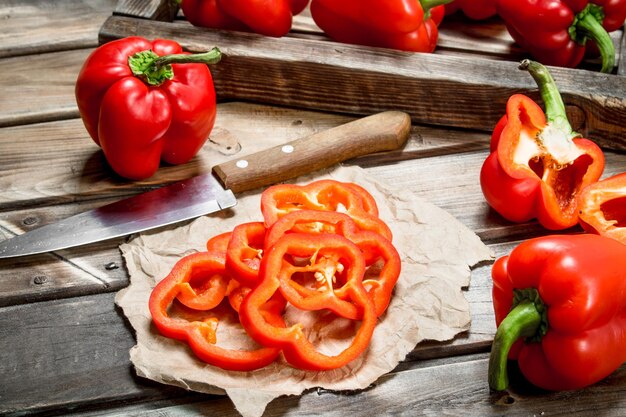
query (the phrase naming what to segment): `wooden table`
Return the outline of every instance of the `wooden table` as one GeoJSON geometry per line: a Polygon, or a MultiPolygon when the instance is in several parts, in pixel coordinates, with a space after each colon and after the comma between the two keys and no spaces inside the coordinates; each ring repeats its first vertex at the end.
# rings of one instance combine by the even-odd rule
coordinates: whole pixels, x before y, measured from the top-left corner
{"type": "MultiPolygon", "coordinates": [[[[211,139],[195,159],[184,166],[162,168],[154,177],[142,182],[126,182],[112,175],[99,149],[89,138],[78,115],[73,90],[77,73],[85,58],[100,42],[113,37],[121,30],[154,31],[186,39],[188,49],[201,48],[201,43],[178,16],[177,31],[167,32],[172,18],[171,11],[156,8],[157,2],[100,0],[0,1],[0,240],[97,206],[209,170],[216,152],[232,154],[294,139],[388,107],[410,112],[414,122],[411,137],[405,149],[351,160],[380,180],[399,185],[448,211],[476,233],[498,256],[508,253],[520,240],[548,233],[535,222],[516,225],[506,222],[486,206],[477,176],[488,151],[489,129],[503,111],[503,102],[513,91],[533,89],[530,77],[515,73],[506,79],[495,78],[498,70],[516,67],[509,59],[523,56],[496,20],[476,29],[457,17],[443,23],[439,50],[431,58],[402,55],[406,66],[384,67],[394,52],[379,52],[383,63],[368,62],[359,48],[336,46],[345,55],[342,61],[315,43],[317,56],[302,57],[291,65],[287,56],[262,56],[258,49],[247,51],[241,42],[251,38],[247,35],[219,35],[230,56],[215,74],[219,98],[218,120],[211,139]],[[246,64],[264,59],[274,77],[292,67],[295,75],[312,67],[334,79],[336,88],[352,88],[341,76],[353,69],[353,82],[385,83],[389,89],[376,91],[377,102],[369,90],[343,100],[318,82],[300,80],[299,90],[318,88],[320,94],[305,101],[286,86],[266,85],[250,90],[247,99],[226,72],[244,74],[246,64]],[[488,72],[456,78],[451,66],[459,58],[475,55],[477,43],[488,60],[477,59],[475,67],[488,72]],[[437,64],[443,91],[448,90],[447,105],[438,104],[423,87],[428,72],[434,80],[437,64]],[[113,10],[152,14],[139,23],[122,16],[111,20],[113,10]],[[151,25],[157,17],[165,21],[151,25]],[[457,88],[469,84],[466,92],[457,88]]],[[[135,342],[131,329],[113,302],[116,291],[128,285],[128,276],[118,248],[123,238],[74,249],[0,262],[0,413],[10,415],[238,415],[228,397],[203,395],[160,384],[136,376],[127,354],[135,342]]],[[[474,415],[479,416],[626,415],[626,366],[592,387],[574,392],[547,393],[533,388],[514,373],[510,391],[493,394],[487,386],[487,359],[495,328],[491,303],[490,265],[482,265],[472,270],[472,281],[465,294],[471,306],[472,328],[449,343],[421,343],[396,369],[362,392],[311,391],[300,397],[282,397],[270,403],[264,415],[474,415]]],[[[605,177],[625,170],[626,79],[621,74],[604,76],[588,70],[555,70],[555,78],[564,84],[564,95],[574,124],[599,141],[607,149],[605,177]],[[593,105],[607,90],[616,98],[593,105]],[[580,86],[589,79],[595,94],[580,86]]],[[[291,39],[325,40],[306,15],[298,18],[291,39]]],[[[280,41],[253,38],[278,54],[280,41]]],[[[624,45],[620,32],[614,34],[616,46],[624,45]]],[[[616,70],[623,74],[625,63],[616,70]]]]}

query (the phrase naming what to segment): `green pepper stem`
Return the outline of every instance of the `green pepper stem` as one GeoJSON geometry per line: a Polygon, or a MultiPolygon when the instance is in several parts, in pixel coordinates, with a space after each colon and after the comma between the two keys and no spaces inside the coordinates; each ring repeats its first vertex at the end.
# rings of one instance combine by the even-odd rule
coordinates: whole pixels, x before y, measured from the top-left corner
{"type": "Polygon", "coordinates": [[[132,73],[150,85],[156,86],[160,85],[166,81],[173,78],[174,74],[171,64],[184,64],[191,63],[214,64],[220,61],[221,57],[221,51],[216,47],[207,52],[198,54],[176,54],[161,56],[150,50],[141,51],[133,55],[128,58],[128,63],[132,73]]]}
{"type": "Polygon", "coordinates": [[[527,59],[524,59],[519,66],[520,69],[528,71],[536,82],[538,86],[540,94],[545,106],[545,112],[548,123],[554,126],[565,134],[571,139],[580,135],[573,131],[568,119],[565,106],[555,81],[546,67],[538,62],[527,59]]]}
{"type": "Polygon", "coordinates": [[[592,39],[597,45],[601,55],[602,63],[601,72],[608,73],[612,72],[615,62],[615,51],[613,41],[608,33],[601,24],[602,20],[602,12],[592,12],[591,6],[600,7],[590,3],[577,17],[575,25],[577,30],[586,38],[592,39]]]}
{"type": "Polygon", "coordinates": [[[488,375],[489,388],[500,391],[506,389],[509,383],[507,369],[507,361],[509,352],[515,341],[522,337],[531,337],[535,335],[541,326],[542,320],[542,315],[538,310],[535,304],[532,300],[523,300],[509,312],[507,316],[500,324],[496,332],[492,346],[489,360],[488,375]]]}
{"type": "Polygon", "coordinates": [[[173,64],[196,63],[213,64],[218,63],[221,59],[221,51],[216,47],[207,52],[196,54],[174,54],[161,56],[154,60],[154,65],[157,69],[162,66],[173,64]]]}
{"type": "Polygon", "coordinates": [[[452,2],[454,0],[419,0],[421,5],[424,12],[424,20],[428,19],[430,16],[430,12],[432,8],[442,5],[447,4],[452,2]]]}

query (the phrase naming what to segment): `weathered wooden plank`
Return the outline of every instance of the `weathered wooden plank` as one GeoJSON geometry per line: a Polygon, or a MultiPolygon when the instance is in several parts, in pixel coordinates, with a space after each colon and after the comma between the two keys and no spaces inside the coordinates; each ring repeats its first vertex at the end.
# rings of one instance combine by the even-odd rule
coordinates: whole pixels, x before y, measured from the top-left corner
{"type": "MultiPolygon", "coordinates": [[[[585,389],[572,392],[547,393],[534,389],[522,381],[518,374],[512,378],[512,389],[507,392],[490,392],[486,382],[488,361],[484,354],[465,358],[461,361],[445,363],[425,362],[423,367],[389,374],[380,378],[374,386],[364,391],[347,394],[316,390],[297,397],[280,398],[270,403],[264,413],[263,417],[328,416],[344,417],[348,413],[352,416],[498,416],[526,417],[531,416],[584,416],[595,414],[610,417],[620,417],[626,413],[625,389],[623,384],[626,379],[626,369],[622,367],[601,383],[585,389]]],[[[226,398],[202,401],[196,398],[185,403],[164,401],[159,404],[143,403],[108,410],[74,414],[86,417],[106,416],[111,417],[134,416],[161,417],[218,415],[228,417],[237,415],[226,398]]]]}
{"type": "MultiPolygon", "coordinates": [[[[406,111],[416,123],[431,124],[489,131],[501,116],[508,96],[516,92],[524,92],[536,98],[536,85],[528,74],[519,70],[514,62],[462,58],[437,54],[418,54],[375,48],[335,44],[330,49],[327,42],[306,39],[262,37],[254,34],[208,30],[195,27],[184,21],[165,23],[113,16],[106,21],[99,34],[102,42],[132,34],[136,34],[150,38],[160,36],[175,39],[191,51],[205,50],[216,45],[224,51],[225,58],[213,68],[217,93],[223,99],[241,99],[289,106],[357,114],[366,114],[391,109],[406,111]]],[[[578,107],[584,116],[584,134],[595,139],[603,146],[614,149],[626,149],[624,121],[626,117],[626,91],[624,77],[575,69],[553,68],[552,72],[567,104],[578,107]]]]}
{"type": "Polygon", "coordinates": [[[0,59],[0,73],[5,74],[0,79],[0,88],[3,93],[3,97],[0,101],[0,127],[59,120],[79,117],[74,94],[75,82],[81,67],[88,55],[94,49],[79,49],[52,53],[38,54],[0,59]]]}
{"type": "Polygon", "coordinates": [[[119,0],[114,12],[117,14],[162,21],[172,21],[177,15],[179,8],[178,3],[174,0],[119,0]]]}
{"type": "Polygon", "coordinates": [[[114,293],[4,308],[0,317],[0,391],[0,413],[46,411],[72,408],[87,403],[159,397],[184,394],[183,390],[137,380],[133,375],[127,351],[134,345],[133,337],[115,308],[113,300],[114,293]]]}
{"type": "MultiPolygon", "coordinates": [[[[107,17],[111,14],[118,0],[58,0],[54,1],[36,0],[27,1],[13,0],[1,0],[0,5],[0,20],[3,28],[0,32],[0,58],[4,57],[97,46],[98,40],[98,30],[107,17]]],[[[49,80],[54,74],[47,74],[40,78],[49,80]]],[[[46,73],[42,70],[41,75],[46,73]]]]}
{"type": "MultiPolygon", "coordinates": [[[[109,169],[99,148],[91,141],[80,119],[76,119],[4,128],[0,128],[0,209],[7,210],[109,197],[113,195],[127,195],[208,171],[212,165],[273,146],[353,120],[354,117],[242,103],[223,103],[218,106],[218,116],[210,139],[196,158],[187,164],[175,167],[162,167],[155,176],[145,181],[137,182],[125,181],[115,176],[109,169]]],[[[409,143],[402,150],[363,157],[355,161],[364,166],[391,163],[401,159],[453,153],[487,148],[489,137],[483,133],[414,126],[409,143]]]]}
{"type": "MultiPolygon", "coordinates": [[[[94,296],[40,303],[36,307],[26,306],[3,308],[0,317],[0,369],[2,375],[0,412],[20,414],[46,411],[67,414],[63,411],[112,407],[109,411],[78,412],[77,415],[208,415],[237,415],[227,398],[190,395],[182,390],[152,383],[144,379],[134,377],[128,358],[128,350],[134,343],[131,333],[114,307],[112,293],[94,296]],[[156,399],[166,406],[154,408],[156,399]]],[[[346,415],[349,409],[350,415],[387,415],[424,413],[430,415],[514,415],[525,416],[529,413],[552,415],[584,415],[599,410],[610,416],[622,415],[626,406],[626,369],[622,367],[607,379],[591,387],[573,392],[547,393],[531,388],[513,369],[510,392],[491,393],[487,386],[487,353],[451,358],[404,363],[398,370],[382,377],[369,389],[354,393],[336,393],[315,390],[300,397],[279,398],[268,405],[265,416],[292,415],[346,415]]]]}

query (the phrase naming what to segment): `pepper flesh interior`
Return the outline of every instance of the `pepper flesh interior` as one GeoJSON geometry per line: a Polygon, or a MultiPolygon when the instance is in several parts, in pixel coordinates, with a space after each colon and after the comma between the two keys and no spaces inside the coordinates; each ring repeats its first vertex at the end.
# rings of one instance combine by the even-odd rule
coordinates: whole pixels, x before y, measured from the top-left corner
{"type": "Polygon", "coordinates": [[[605,202],[601,204],[600,208],[606,220],[614,222],[614,227],[626,227],[626,196],[623,197],[612,199],[605,202]]]}
{"type": "Polygon", "coordinates": [[[534,173],[553,189],[560,208],[563,212],[571,214],[576,208],[575,201],[580,189],[581,182],[593,160],[590,156],[576,146],[572,139],[556,128],[548,124],[544,129],[540,130],[525,126],[521,129],[519,139],[513,156],[515,164],[528,166],[534,173]]]}

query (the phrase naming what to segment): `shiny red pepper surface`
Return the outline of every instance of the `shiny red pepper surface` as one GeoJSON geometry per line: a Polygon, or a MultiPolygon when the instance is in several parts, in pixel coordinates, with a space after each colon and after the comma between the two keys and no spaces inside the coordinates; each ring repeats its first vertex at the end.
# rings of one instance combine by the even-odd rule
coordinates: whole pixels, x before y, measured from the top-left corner
{"type": "Polygon", "coordinates": [[[503,390],[508,386],[507,359],[516,359],[522,373],[528,381],[541,388],[552,390],[577,389],[596,383],[610,374],[626,361],[626,281],[624,277],[624,260],[626,256],[626,246],[612,239],[592,234],[557,235],[531,239],[520,244],[510,254],[497,260],[492,268],[494,309],[498,327],[492,348],[489,366],[489,383],[492,389],[503,390]]]}
{"type": "Polygon", "coordinates": [[[268,36],[279,37],[286,35],[291,29],[293,16],[300,13],[308,5],[308,0],[182,0],[181,8],[188,21],[197,26],[220,29],[253,32],[268,36]]]}
{"type": "Polygon", "coordinates": [[[562,99],[551,76],[545,67],[533,61],[523,61],[522,66],[529,70],[537,82],[546,108],[545,114],[537,104],[529,98],[520,94],[513,95],[507,102],[507,114],[497,125],[492,136],[491,153],[484,163],[480,175],[481,187],[488,204],[509,221],[521,222],[536,218],[546,229],[557,230],[573,227],[578,221],[578,194],[588,185],[599,180],[604,168],[604,156],[599,147],[590,140],[578,137],[569,124],[562,99]]]}
{"type": "Polygon", "coordinates": [[[433,52],[436,46],[438,37],[438,26],[444,14],[443,4],[450,0],[391,0],[387,1],[369,0],[345,0],[341,1],[327,0],[312,0],[310,7],[311,14],[315,22],[328,36],[337,41],[345,43],[390,48],[415,52],[433,52]]]}
{"type": "MultiPolygon", "coordinates": [[[[226,370],[249,371],[263,367],[274,361],[280,353],[279,349],[268,347],[260,347],[253,349],[230,349],[219,346],[216,334],[219,319],[210,314],[211,310],[218,309],[224,298],[223,286],[203,288],[203,298],[212,300],[210,304],[204,300],[201,310],[208,313],[201,318],[189,319],[184,316],[196,317],[198,313],[184,314],[184,309],[176,306],[181,291],[189,291],[188,287],[190,283],[216,279],[228,281],[230,279],[225,268],[223,254],[200,252],[185,257],[178,261],[169,274],[154,287],[149,300],[149,308],[153,322],[159,331],[165,336],[187,342],[195,354],[203,361],[226,370]],[[174,311],[182,311],[179,316],[173,315],[174,311]]],[[[282,318],[274,309],[281,310],[284,304],[274,303],[275,297],[265,304],[265,308],[272,313],[267,316],[272,325],[279,327],[284,325],[282,318]]],[[[187,299],[191,299],[192,295],[186,294],[187,299]]]]}
{"type": "Polygon", "coordinates": [[[508,30],[514,40],[537,60],[546,65],[569,67],[577,67],[584,57],[587,48],[591,45],[599,49],[602,57],[602,72],[611,72],[614,66],[615,56],[614,45],[608,33],[621,28],[626,17],[626,0],[499,0],[496,4],[498,13],[505,23],[508,30]]]}
{"type": "MultiPolygon", "coordinates": [[[[367,349],[377,321],[377,317],[373,303],[362,283],[365,272],[365,263],[358,247],[342,236],[330,234],[319,234],[313,240],[309,234],[295,233],[283,236],[268,250],[261,263],[259,275],[261,279],[260,283],[244,298],[240,308],[241,323],[251,337],[261,344],[281,349],[286,360],[292,365],[301,369],[320,371],[334,369],[344,366],[356,358],[367,349]],[[331,291],[326,291],[308,299],[302,309],[324,315],[329,311],[336,313],[340,319],[348,319],[353,309],[361,312],[353,338],[345,348],[335,355],[328,355],[317,349],[316,345],[307,338],[303,324],[299,322],[287,327],[275,326],[276,318],[272,315],[262,313],[267,303],[279,292],[289,300],[289,292],[283,292],[289,281],[299,274],[319,274],[329,287],[333,285],[333,278],[343,281],[346,291],[347,299],[340,299],[331,291]]],[[[320,318],[320,326],[325,321],[320,318]]]]}
{"type": "Polygon", "coordinates": [[[169,40],[156,40],[152,42],[140,37],[129,37],[107,43],[96,49],[86,60],[78,76],[75,91],[79,111],[86,128],[95,143],[101,147],[110,166],[120,176],[134,180],[146,179],[154,174],[162,161],[173,165],[185,163],[195,156],[206,141],[214,125],[216,114],[216,99],[212,76],[206,63],[219,62],[220,52],[216,49],[206,54],[195,55],[183,54],[181,45],[169,40]],[[161,62],[157,68],[155,62],[161,62]]]}

